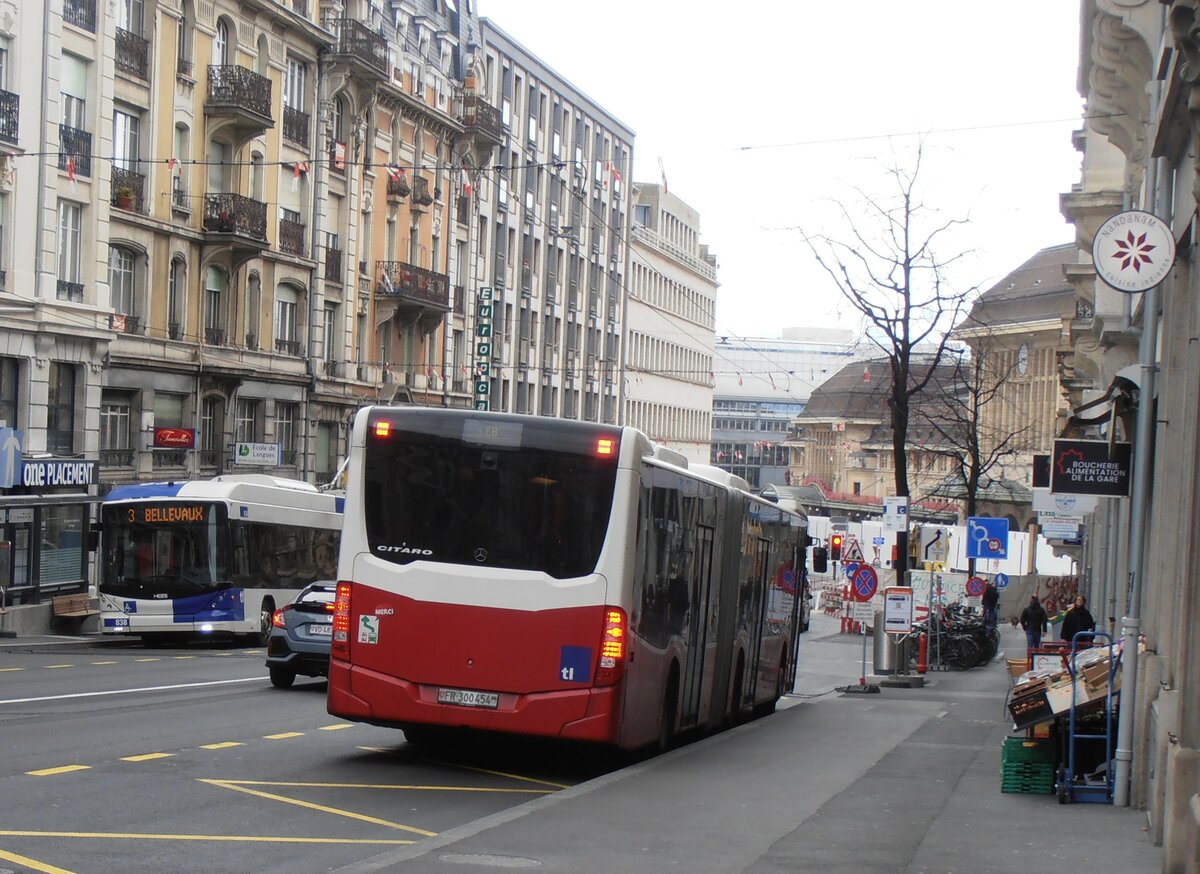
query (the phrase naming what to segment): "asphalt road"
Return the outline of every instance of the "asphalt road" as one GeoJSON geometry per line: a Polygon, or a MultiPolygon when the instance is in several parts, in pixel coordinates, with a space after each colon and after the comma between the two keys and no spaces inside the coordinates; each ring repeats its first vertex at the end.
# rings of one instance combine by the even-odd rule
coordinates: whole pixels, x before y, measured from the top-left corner
{"type": "Polygon", "coordinates": [[[398,731],[342,722],[325,713],[325,682],[299,680],[291,690],[273,690],[267,679],[262,650],[230,647],[148,650],[137,646],[78,646],[34,653],[5,653],[0,665],[0,871],[83,872],[309,872],[335,869],[426,838],[579,783],[622,764],[574,747],[502,743],[433,748],[406,744],[398,731]]]}

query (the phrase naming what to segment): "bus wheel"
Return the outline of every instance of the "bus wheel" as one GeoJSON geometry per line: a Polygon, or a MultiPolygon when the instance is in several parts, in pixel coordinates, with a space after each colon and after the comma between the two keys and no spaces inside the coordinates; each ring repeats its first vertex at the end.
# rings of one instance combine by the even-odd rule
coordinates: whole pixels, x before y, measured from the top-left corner
{"type": "Polygon", "coordinates": [[[758,706],[756,715],[761,716],[765,716],[774,713],[776,709],[778,701],[782,698],[787,670],[786,656],[781,659],[774,698],[758,706]]]}
{"type": "Polygon", "coordinates": [[[286,689],[292,686],[296,678],[296,672],[282,667],[273,666],[269,668],[269,675],[271,683],[275,688],[286,689]]]}
{"type": "Polygon", "coordinates": [[[678,692],[678,670],[673,665],[664,698],[663,710],[657,747],[660,753],[666,752],[674,746],[676,739],[678,692]]]}
{"type": "Polygon", "coordinates": [[[257,645],[265,646],[267,644],[271,628],[272,617],[275,610],[274,600],[268,597],[262,601],[260,609],[260,627],[258,633],[250,635],[256,641],[257,645]]]}

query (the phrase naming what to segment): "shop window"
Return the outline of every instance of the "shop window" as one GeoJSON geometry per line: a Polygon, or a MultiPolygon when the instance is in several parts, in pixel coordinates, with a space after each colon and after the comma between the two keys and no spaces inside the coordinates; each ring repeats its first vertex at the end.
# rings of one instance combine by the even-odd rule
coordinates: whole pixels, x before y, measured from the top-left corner
{"type": "Polygon", "coordinates": [[[244,443],[258,442],[260,412],[261,402],[254,399],[238,399],[235,414],[235,442],[244,443]]]}
{"type": "Polygon", "coordinates": [[[156,428],[169,427],[183,428],[183,415],[185,396],[181,394],[160,393],[155,394],[154,403],[154,424],[156,428]]]}
{"type": "Polygon", "coordinates": [[[76,368],[74,364],[51,362],[48,384],[47,417],[47,451],[59,455],[69,455],[74,453],[74,416],[76,381],[76,368]]]}
{"type": "Polygon", "coordinates": [[[84,542],[86,505],[47,506],[43,511],[40,551],[40,586],[43,590],[55,588],[60,584],[73,583],[84,579],[84,542]]]}

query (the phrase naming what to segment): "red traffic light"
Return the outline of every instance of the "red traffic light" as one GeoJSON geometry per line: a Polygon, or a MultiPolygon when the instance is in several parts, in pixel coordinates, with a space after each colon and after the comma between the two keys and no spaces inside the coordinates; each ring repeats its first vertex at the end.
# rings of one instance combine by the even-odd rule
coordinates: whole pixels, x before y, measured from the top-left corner
{"type": "Polygon", "coordinates": [[[830,558],[834,560],[839,560],[841,557],[841,553],[843,542],[843,535],[835,533],[830,537],[830,558]]]}

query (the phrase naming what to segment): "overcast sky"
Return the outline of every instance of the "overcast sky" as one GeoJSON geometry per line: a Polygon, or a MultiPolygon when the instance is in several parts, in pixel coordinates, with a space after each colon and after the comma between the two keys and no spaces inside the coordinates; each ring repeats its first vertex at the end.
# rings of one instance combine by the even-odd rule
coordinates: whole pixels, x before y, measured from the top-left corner
{"type": "Polygon", "coordinates": [[[1080,157],[1070,143],[1083,107],[1077,91],[1079,8],[1077,0],[1007,0],[1002,4],[953,0],[857,0],[853,3],[782,0],[728,5],[664,0],[609,0],[605,4],[536,0],[477,0],[477,10],[635,131],[634,181],[660,182],[660,158],[671,190],[701,213],[701,239],[717,254],[720,283],[717,334],[778,338],[782,326],[860,327],[858,321],[800,243],[795,227],[845,238],[833,204],[857,202],[856,187],[876,197],[885,191],[887,166],[909,167],[917,139],[923,140],[924,201],[944,219],[968,219],[948,249],[970,253],[953,278],[959,286],[987,288],[1041,248],[1071,241],[1073,232],[1059,213],[1059,196],[1079,180],[1080,157]]]}

